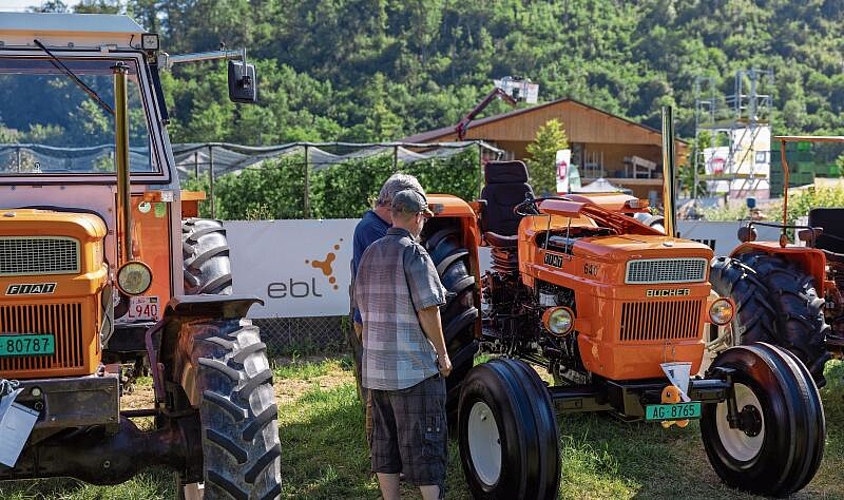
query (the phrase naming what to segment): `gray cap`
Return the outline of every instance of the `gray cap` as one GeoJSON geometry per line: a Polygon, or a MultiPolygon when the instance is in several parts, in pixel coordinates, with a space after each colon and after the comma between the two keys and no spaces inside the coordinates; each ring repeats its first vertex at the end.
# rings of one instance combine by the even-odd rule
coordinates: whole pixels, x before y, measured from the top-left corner
{"type": "Polygon", "coordinates": [[[393,197],[391,205],[392,211],[416,214],[417,213],[422,213],[427,217],[432,217],[434,214],[428,207],[427,201],[424,195],[416,190],[408,189],[397,192],[393,197]]]}

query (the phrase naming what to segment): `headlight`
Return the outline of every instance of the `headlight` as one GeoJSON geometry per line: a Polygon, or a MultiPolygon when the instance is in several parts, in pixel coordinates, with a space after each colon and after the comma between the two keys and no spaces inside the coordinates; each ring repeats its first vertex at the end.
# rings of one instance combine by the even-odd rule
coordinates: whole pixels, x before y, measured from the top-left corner
{"type": "Polygon", "coordinates": [[[118,285],[121,291],[128,295],[138,295],[147,291],[151,285],[152,277],[150,268],[141,262],[134,261],[126,264],[119,269],[117,275],[117,279],[118,285]]]}
{"type": "Polygon", "coordinates": [[[709,308],[709,315],[712,323],[718,326],[723,326],[729,323],[733,319],[734,311],[734,305],[731,299],[725,298],[719,298],[712,303],[709,308]]]}
{"type": "Polygon", "coordinates": [[[548,309],[543,313],[542,320],[543,324],[547,330],[556,335],[565,335],[571,332],[574,327],[574,314],[572,310],[567,307],[557,307],[548,309]]]}

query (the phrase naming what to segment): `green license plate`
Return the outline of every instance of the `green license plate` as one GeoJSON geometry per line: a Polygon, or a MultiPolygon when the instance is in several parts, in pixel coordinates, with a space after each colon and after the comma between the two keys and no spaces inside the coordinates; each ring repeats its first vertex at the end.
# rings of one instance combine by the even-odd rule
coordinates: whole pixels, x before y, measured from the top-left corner
{"type": "Polygon", "coordinates": [[[645,408],[645,420],[650,421],[680,420],[689,419],[696,419],[701,417],[701,402],[691,402],[687,403],[668,404],[654,405],[647,405],[645,408]]]}
{"type": "Polygon", "coordinates": [[[23,335],[0,335],[0,357],[17,356],[46,355],[50,355],[55,354],[54,335],[28,334],[23,335]]]}

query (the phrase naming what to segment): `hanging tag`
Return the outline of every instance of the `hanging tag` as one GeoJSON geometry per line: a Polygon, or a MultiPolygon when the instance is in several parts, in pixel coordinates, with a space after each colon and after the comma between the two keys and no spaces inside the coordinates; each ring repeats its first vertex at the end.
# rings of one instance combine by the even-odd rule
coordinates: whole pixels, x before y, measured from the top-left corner
{"type": "Polygon", "coordinates": [[[692,363],[688,362],[670,362],[666,363],[661,363],[660,365],[670,382],[680,390],[680,394],[682,401],[687,402],[691,401],[687,394],[690,378],[690,372],[692,363]]]}
{"type": "Polygon", "coordinates": [[[10,467],[14,467],[37,420],[39,412],[14,402],[15,398],[23,389],[18,389],[0,399],[0,463],[10,467]]]}

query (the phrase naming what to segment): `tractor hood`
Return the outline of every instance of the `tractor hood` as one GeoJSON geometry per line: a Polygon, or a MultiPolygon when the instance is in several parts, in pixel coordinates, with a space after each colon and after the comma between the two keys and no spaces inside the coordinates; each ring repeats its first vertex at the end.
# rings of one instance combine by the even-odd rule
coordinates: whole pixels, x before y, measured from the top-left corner
{"type": "Polygon", "coordinates": [[[586,237],[578,239],[574,244],[572,254],[581,257],[590,257],[607,262],[622,262],[632,259],[650,258],[648,259],[686,257],[703,258],[710,260],[714,254],[713,250],[706,245],[694,241],[674,238],[666,236],[642,235],[623,235],[619,236],[586,237]]]}

